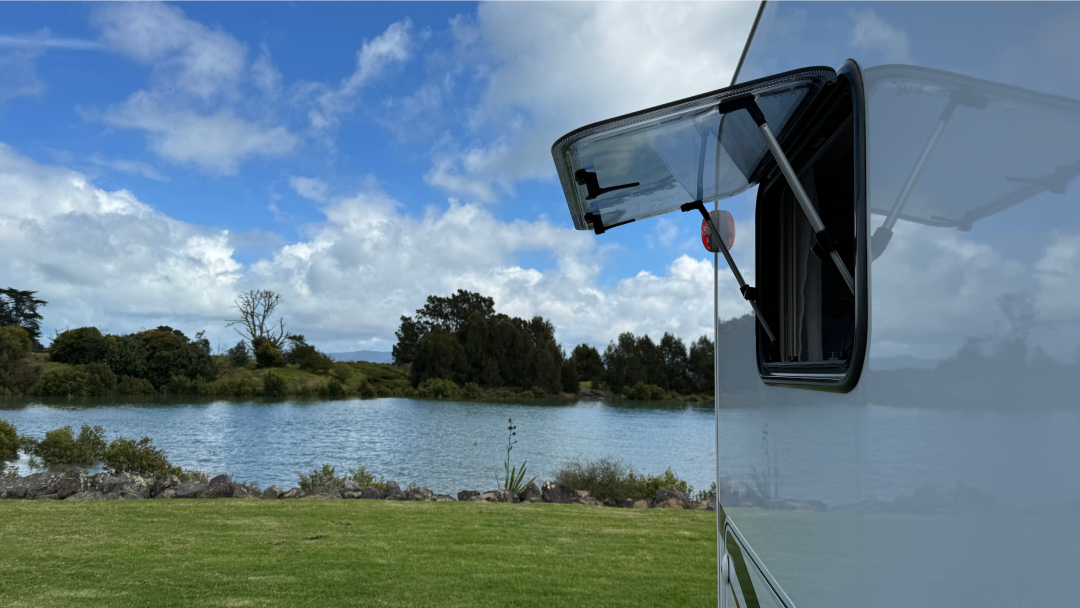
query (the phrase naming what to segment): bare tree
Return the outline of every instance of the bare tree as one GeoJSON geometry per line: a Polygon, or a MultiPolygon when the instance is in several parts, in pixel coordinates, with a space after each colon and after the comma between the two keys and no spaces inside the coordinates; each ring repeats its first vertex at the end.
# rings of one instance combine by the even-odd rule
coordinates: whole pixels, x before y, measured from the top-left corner
{"type": "Polygon", "coordinates": [[[251,290],[238,294],[233,307],[239,311],[240,319],[227,320],[227,327],[234,327],[235,331],[250,342],[260,338],[267,340],[280,350],[288,337],[283,319],[279,318],[276,327],[269,321],[275,310],[282,302],[282,296],[270,290],[251,290]]]}

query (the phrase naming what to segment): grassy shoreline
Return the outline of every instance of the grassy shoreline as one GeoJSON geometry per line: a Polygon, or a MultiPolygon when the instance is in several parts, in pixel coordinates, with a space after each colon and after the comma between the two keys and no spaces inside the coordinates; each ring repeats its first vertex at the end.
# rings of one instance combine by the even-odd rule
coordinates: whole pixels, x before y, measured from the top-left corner
{"type": "Polygon", "coordinates": [[[104,501],[77,503],[4,501],[0,519],[0,606],[213,606],[418,605],[617,606],[667,603],[690,606],[715,605],[715,513],[701,511],[609,509],[549,504],[434,503],[308,499],[295,501],[104,501]]]}

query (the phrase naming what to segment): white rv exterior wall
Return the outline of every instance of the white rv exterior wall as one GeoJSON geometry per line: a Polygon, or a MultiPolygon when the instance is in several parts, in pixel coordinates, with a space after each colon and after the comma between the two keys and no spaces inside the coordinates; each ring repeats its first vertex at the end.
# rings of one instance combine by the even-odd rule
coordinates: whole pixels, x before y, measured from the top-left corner
{"type": "MultiPolygon", "coordinates": [[[[796,606],[1070,606],[1080,602],[1080,396],[1080,182],[1080,110],[1080,44],[1080,5],[1071,3],[886,3],[852,4],[774,2],[767,6],[739,79],[745,81],[813,64],[837,67],[850,57],[859,63],[867,79],[869,201],[872,209],[890,208],[937,122],[945,97],[937,102],[890,79],[896,72],[880,65],[914,65],[948,72],[942,78],[979,79],[991,98],[986,109],[958,107],[912,194],[913,205],[940,206],[947,220],[956,220],[979,203],[1055,174],[1059,183],[1011,207],[973,222],[968,231],[900,219],[886,252],[871,265],[871,333],[868,369],[854,393],[839,395],[761,386],[756,399],[734,399],[721,407],[720,463],[736,489],[750,489],[767,468],[779,479],[780,508],[725,508],[796,606]],[[747,437],[724,432],[725,420],[756,418],[764,434],[747,437]]],[[[877,212],[871,215],[871,233],[885,219],[877,212]]]]}

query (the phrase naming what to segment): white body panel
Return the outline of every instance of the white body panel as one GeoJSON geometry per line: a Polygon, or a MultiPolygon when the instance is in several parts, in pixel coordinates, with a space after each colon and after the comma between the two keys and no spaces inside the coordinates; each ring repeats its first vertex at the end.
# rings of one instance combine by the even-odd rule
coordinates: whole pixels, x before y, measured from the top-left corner
{"type": "MultiPolygon", "coordinates": [[[[957,107],[909,192],[910,217],[901,214],[887,249],[870,267],[871,313],[869,364],[855,392],[840,395],[748,384],[744,362],[754,357],[745,347],[722,351],[721,398],[720,467],[741,497],[723,506],[795,606],[1071,606],[1080,600],[1080,384],[1080,138],[1080,4],[823,4],[770,3],[766,8],[739,78],[740,82],[810,65],[838,66],[851,57],[862,66],[867,88],[869,231],[881,226],[933,134],[948,98],[911,84],[886,65],[912,65],[944,71],[938,78],[982,91],[989,99],[985,107],[957,107]],[[746,507],[748,491],[780,480],[770,508],[746,507]],[[1013,204],[1007,198],[1027,186],[1032,188],[1013,204]],[[744,429],[759,427],[764,434],[750,436],[744,429]]],[[[760,606],[772,605],[759,589],[760,606]]]]}

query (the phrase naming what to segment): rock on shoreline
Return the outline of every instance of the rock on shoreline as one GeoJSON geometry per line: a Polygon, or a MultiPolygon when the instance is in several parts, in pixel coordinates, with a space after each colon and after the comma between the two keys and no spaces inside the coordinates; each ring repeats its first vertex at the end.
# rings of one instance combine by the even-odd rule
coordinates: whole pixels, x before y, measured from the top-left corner
{"type": "MultiPolygon", "coordinates": [[[[183,481],[174,475],[146,476],[129,473],[114,475],[103,473],[88,475],[80,469],[71,469],[65,472],[42,472],[20,477],[0,477],[0,499],[43,500],[200,499],[219,499],[223,498],[276,500],[307,498],[385,500],[438,502],[456,500],[452,495],[437,494],[426,488],[411,486],[403,491],[395,481],[386,481],[386,488],[362,487],[354,481],[347,481],[341,488],[320,490],[310,495],[297,486],[286,490],[274,485],[262,490],[253,486],[232,481],[228,475],[218,475],[207,482],[183,481]]],[[[463,490],[457,494],[457,501],[524,504],[541,502],[590,506],[603,506],[601,502],[584,490],[575,490],[566,485],[548,481],[541,488],[532,482],[517,494],[502,490],[487,491],[463,490]]],[[[606,505],[632,508],[716,509],[713,500],[707,503],[690,501],[684,493],[671,489],[661,489],[653,497],[642,499],[628,499],[619,506],[610,501],[606,505]]]]}

